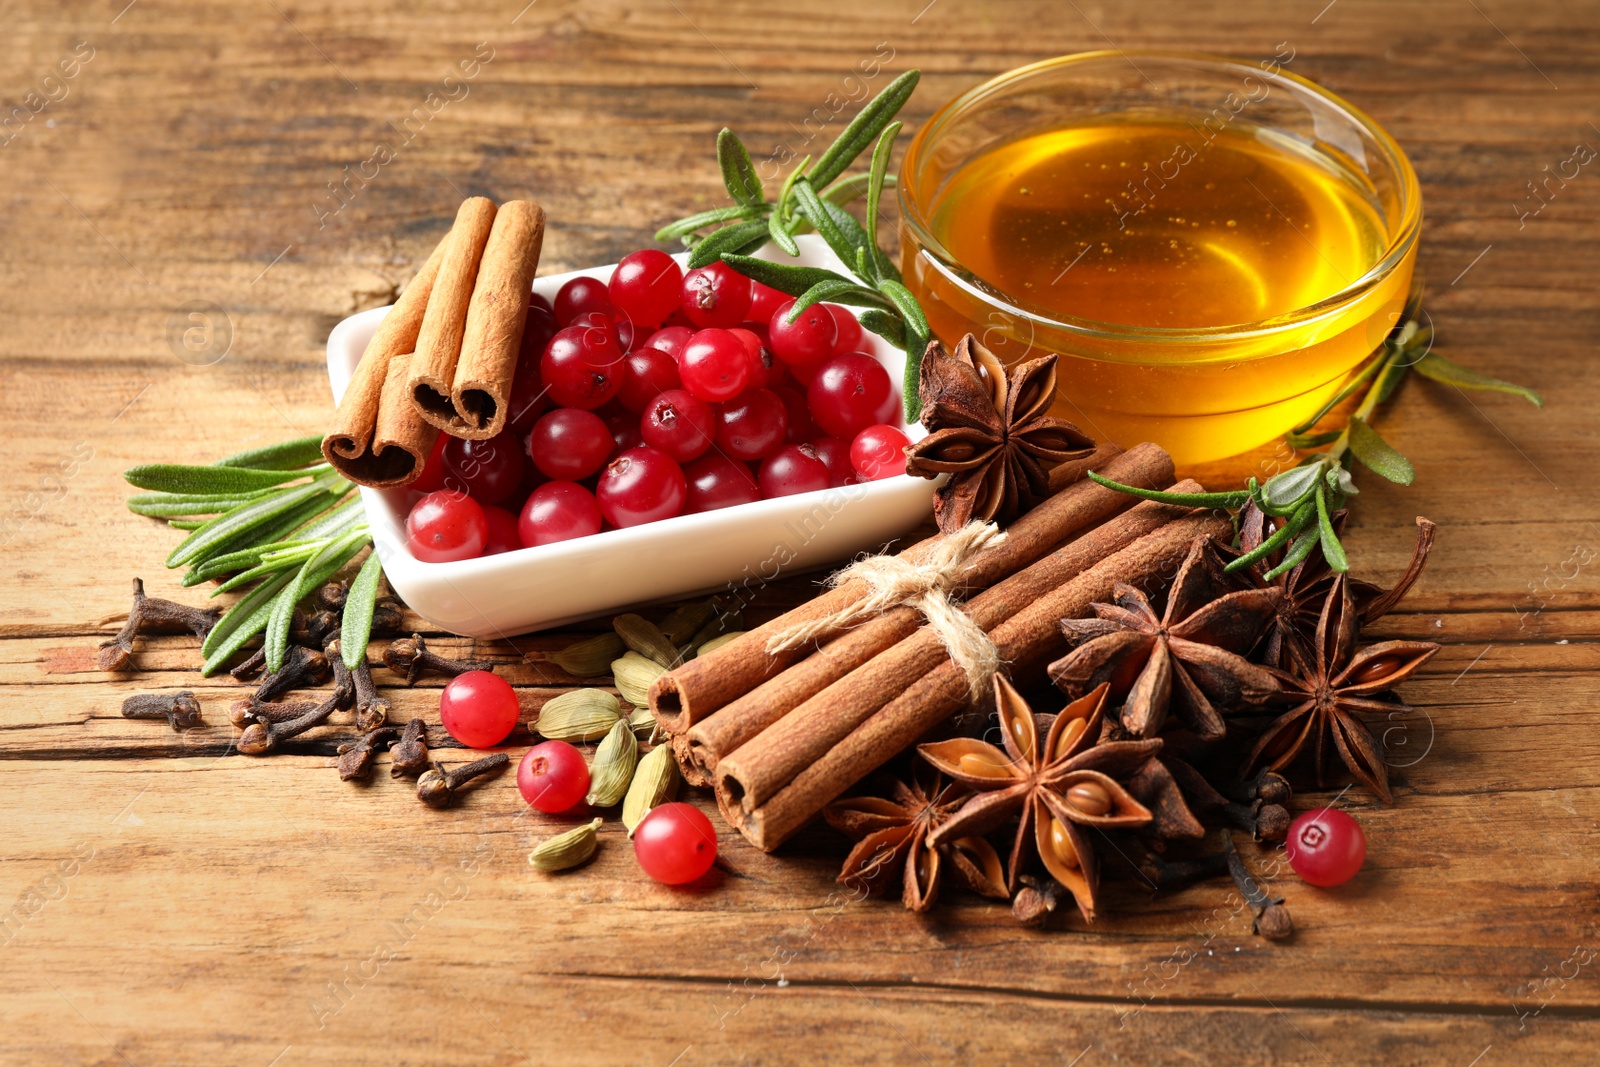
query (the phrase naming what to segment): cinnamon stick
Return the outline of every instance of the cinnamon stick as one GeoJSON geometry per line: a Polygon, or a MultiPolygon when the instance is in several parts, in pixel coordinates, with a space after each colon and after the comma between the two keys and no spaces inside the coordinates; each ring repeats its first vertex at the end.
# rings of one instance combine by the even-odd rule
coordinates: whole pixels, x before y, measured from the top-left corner
{"type": "Polygon", "coordinates": [[[410,367],[409,392],[425,420],[441,429],[448,429],[449,420],[456,414],[453,398],[454,381],[470,302],[483,253],[496,213],[494,204],[486,198],[476,197],[463,201],[449,236],[449,245],[427,304],[410,367]]]}
{"type": "MultiPolygon", "coordinates": [[[[771,655],[765,650],[768,639],[791,626],[824,618],[867,596],[866,583],[852,582],[827,592],[713,651],[661,676],[650,692],[651,708],[665,729],[677,735],[804,659],[813,650],[802,647],[771,655]]],[[[1061,525],[1070,520],[1075,504],[1057,494],[1018,520],[1007,530],[1007,540],[1032,545],[1034,560],[1074,531],[1061,525]]],[[[1153,444],[1142,444],[1125,453],[1132,468],[1119,464],[1123,478],[1146,488],[1170,483],[1173,469],[1170,457],[1153,444]]],[[[1082,460],[1069,463],[1064,478],[1091,470],[1110,469],[1122,450],[1109,444],[1082,460]]],[[[903,558],[920,563],[939,541],[937,536],[916,543],[900,553],[903,558]]]]}
{"type": "Polygon", "coordinates": [[[392,358],[411,352],[415,347],[422,320],[450,239],[446,234],[381,321],[348,384],[321,447],[325,459],[347,479],[364,485],[385,488],[406,484],[417,476],[434,439],[428,438],[419,457],[402,444],[396,449],[392,441],[387,449],[375,447],[374,432],[380,420],[380,405],[392,358]]]}
{"type": "MultiPolygon", "coordinates": [[[[913,634],[923,624],[921,613],[902,606],[867,620],[690,728],[690,759],[707,773],[715,771],[719,760],[785,717],[790,711],[913,634]]],[[[1034,564],[1060,541],[1100,524],[1135,504],[1135,499],[1083,479],[1055,494],[1041,520],[1015,522],[1003,541],[975,555],[964,568],[953,593],[964,598],[1034,564]]],[[[1164,454],[1153,446],[1143,446],[1100,463],[1098,471],[1115,480],[1145,480],[1170,470],[1164,454]]],[[[1046,588],[1066,579],[1046,578],[1046,588]]]]}
{"type": "MultiPolygon", "coordinates": [[[[967,699],[968,681],[949,661],[916,680],[766,802],[748,813],[737,827],[755,846],[770,852],[818,814],[827,803],[900,752],[961,707],[967,699]]],[[[1110,556],[1001,624],[990,634],[1019,684],[1031,684],[1042,676],[1044,663],[1061,651],[1065,641],[1057,625],[1060,618],[1082,616],[1093,602],[1109,600],[1116,582],[1139,584],[1174,571],[1196,537],[1224,536],[1232,531],[1227,517],[1203,512],[1169,523],[1110,556]]]]}
{"type": "MultiPolygon", "coordinates": [[[[938,633],[913,619],[907,637],[816,693],[718,762],[715,772],[717,787],[746,812],[753,811],[843,740],[850,732],[921,678],[950,660],[938,633]]],[[[1190,512],[1187,508],[1146,501],[1021,570],[968,601],[963,609],[986,634],[1092,567],[1149,534],[1190,512]]],[[[1191,481],[1171,486],[1172,493],[1202,492],[1202,487],[1191,481]]],[[[777,679],[805,670],[812,662],[828,654],[826,650],[777,679]]]]}
{"type": "Polygon", "coordinates": [[[515,200],[502,204],[496,212],[471,294],[451,396],[455,413],[445,428],[456,437],[485,440],[501,432],[507,422],[509,394],[517,364],[545,227],[544,210],[530,201],[515,200]]]}

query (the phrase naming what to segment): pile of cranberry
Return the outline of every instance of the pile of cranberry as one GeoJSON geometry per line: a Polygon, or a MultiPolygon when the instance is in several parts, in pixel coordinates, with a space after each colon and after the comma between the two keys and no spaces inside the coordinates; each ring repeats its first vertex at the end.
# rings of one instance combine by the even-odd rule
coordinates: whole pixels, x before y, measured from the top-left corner
{"type": "Polygon", "coordinates": [[[794,300],[719,263],[686,272],[664,251],[642,250],[623,258],[608,283],[585,277],[568,280],[551,304],[536,294],[527,320],[504,433],[480,442],[441,436],[413,490],[426,494],[413,505],[407,524],[409,548],[423,562],[446,562],[545,544],[671,517],[902,474],[907,437],[895,424],[900,400],[886,369],[864,350],[863,327],[845,307],[818,303],[788,322],[794,300]]]}

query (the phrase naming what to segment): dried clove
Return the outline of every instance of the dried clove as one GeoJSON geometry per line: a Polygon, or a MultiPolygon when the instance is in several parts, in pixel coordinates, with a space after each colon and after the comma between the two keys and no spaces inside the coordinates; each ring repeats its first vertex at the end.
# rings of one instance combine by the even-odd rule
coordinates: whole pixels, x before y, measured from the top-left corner
{"type": "Polygon", "coordinates": [[[1231,801],[1213,808],[1209,814],[1220,816],[1222,821],[1228,825],[1250,833],[1253,840],[1259,842],[1278,843],[1285,840],[1291,820],[1289,813],[1282,805],[1265,803],[1258,800],[1246,804],[1231,801]]]}
{"type": "Polygon", "coordinates": [[[1042,925],[1059,904],[1062,892],[1060,885],[1050,878],[1037,879],[1030,875],[1023,875],[1020,880],[1023,884],[1012,901],[1013,916],[1021,925],[1038,926],[1042,925]]]}
{"type": "Polygon", "coordinates": [[[339,615],[325,609],[309,615],[302,615],[297,608],[292,616],[289,639],[294,644],[313,649],[321,649],[328,638],[337,634],[340,627],[339,615]]]}
{"type": "Polygon", "coordinates": [[[191,691],[182,691],[174,694],[143,693],[129,696],[122,705],[122,716],[132,719],[165,719],[174,731],[199,728],[205,725],[200,716],[200,706],[191,691]]]}
{"type": "Polygon", "coordinates": [[[425,722],[420,718],[413,718],[406,725],[398,741],[392,743],[390,747],[393,758],[390,771],[392,777],[416,777],[427,769],[429,762],[425,722]]]}
{"type": "Polygon", "coordinates": [[[125,671],[131,668],[132,646],[135,638],[147,634],[191,632],[203,640],[221,616],[222,608],[197,609],[166,600],[146,596],[142,579],[133,578],[133,599],[126,622],[117,635],[99,645],[98,666],[102,671],[125,671]]]}
{"type": "Polygon", "coordinates": [[[403,676],[408,686],[413,685],[425,670],[454,677],[473,670],[492,671],[494,663],[486,661],[456,661],[438,655],[428,649],[422,635],[414,633],[411,637],[395,640],[384,652],[384,663],[391,670],[403,676]]]}
{"type": "Polygon", "coordinates": [[[1173,890],[1183,888],[1195,883],[1224,875],[1229,870],[1225,853],[1208,854],[1194,859],[1170,861],[1166,860],[1152,852],[1147,852],[1146,856],[1136,866],[1154,890],[1173,890]]]}
{"type": "Polygon", "coordinates": [[[260,702],[247,698],[235,702],[230,706],[228,717],[233,725],[242,729],[254,723],[286,722],[299,717],[320,705],[315,701],[305,701],[282,703],[260,702]]]}
{"type": "Polygon", "coordinates": [[[370,663],[364,658],[351,673],[355,689],[355,704],[356,724],[362,731],[370,731],[386,723],[391,705],[387,698],[380,696],[372,676],[370,663]]]}
{"type": "Polygon", "coordinates": [[[316,687],[328,678],[330,669],[327,659],[322,652],[294,645],[287,649],[282,669],[275,674],[265,677],[253,696],[257,703],[271,702],[280,696],[297,689],[316,687]]]}
{"type": "Polygon", "coordinates": [[[348,596],[348,584],[336,580],[325,583],[319,590],[317,596],[317,603],[321,609],[335,613],[342,612],[348,596]]]}
{"type": "Polygon", "coordinates": [[[352,673],[343,661],[341,642],[339,636],[331,636],[326,639],[322,649],[324,657],[330,667],[335,684],[335,694],[340,697],[338,707],[343,710],[348,710],[355,704],[356,692],[352,673]]]}
{"type": "Polygon", "coordinates": [[[392,726],[381,726],[361,735],[357,740],[343,743],[339,746],[337,763],[340,779],[346,781],[366,778],[370,773],[379,748],[379,744],[398,734],[398,729],[392,726]]]}
{"type": "Polygon", "coordinates": [[[1267,804],[1274,804],[1286,807],[1292,798],[1293,792],[1287,780],[1276,771],[1263,770],[1250,779],[1225,784],[1223,791],[1233,800],[1247,804],[1258,800],[1267,804]]]}
{"type": "Polygon", "coordinates": [[[457,790],[469,781],[509,764],[509,756],[503,752],[497,752],[462,766],[448,769],[437,762],[419,778],[417,792],[420,800],[435,808],[443,808],[451,803],[457,790]]]}
{"type": "Polygon", "coordinates": [[[1271,897],[1262,885],[1253,878],[1235,848],[1230,833],[1224,831],[1223,842],[1228,868],[1239,891],[1254,913],[1253,931],[1260,936],[1273,940],[1281,940],[1291,935],[1294,929],[1292,919],[1281,897],[1271,897]]]}
{"type": "Polygon", "coordinates": [[[258,721],[247,726],[237,742],[238,751],[247,755],[263,755],[275,748],[280,742],[289,739],[325,722],[337,707],[338,697],[336,693],[297,718],[285,721],[265,723],[258,721]]]}
{"type": "Polygon", "coordinates": [[[245,682],[255,678],[264,670],[266,657],[265,647],[257,648],[254,653],[231,669],[229,673],[236,681],[245,682]]]}
{"type": "Polygon", "coordinates": [[[384,635],[402,632],[404,622],[403,611],[398,601],[390,596],[381,597],[375,602],[370,632],[375,635],[384,635]]]}

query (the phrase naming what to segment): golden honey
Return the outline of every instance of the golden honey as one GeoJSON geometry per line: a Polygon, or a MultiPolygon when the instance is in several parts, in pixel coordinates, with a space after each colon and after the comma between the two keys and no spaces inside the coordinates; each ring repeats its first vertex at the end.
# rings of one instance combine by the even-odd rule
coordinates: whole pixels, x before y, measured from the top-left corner
{"type": "Polygon", "coordinates": [[[1031,132],[997,143],[939,173],[903,177],[902,196],[915,204],[919,224],[902,230],[907,283],[923,305],[936,335],[948,343],[971,331],[1009,364],[1050,351],[1061,355],[1056,411],[1099,439],[1123,443],[1155,439],[1185,464],[1231,455],[1261,444],[1313,414],[1381,341],[1402,308],[1410,286],[1414,242],[1401,261],[1375,272],[1396,242],[1394,193],[1374,186],[1360,165],[1331,144],[1234,119],[1218,128],[1178,115],[1143,109],[1031,132]]]}

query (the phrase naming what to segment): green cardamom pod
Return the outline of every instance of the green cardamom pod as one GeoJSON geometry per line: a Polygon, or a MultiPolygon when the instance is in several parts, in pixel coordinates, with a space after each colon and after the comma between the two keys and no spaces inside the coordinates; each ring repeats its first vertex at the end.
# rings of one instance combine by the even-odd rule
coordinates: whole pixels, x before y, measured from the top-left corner
{"type": "Polygon", "coordinates": [[[696,657],[703,656],[741,636],[748,631],[733,631],[713,638],[698,646],[695,652],[696,657]]]}
{"type": "Polygon", "coordinates": [[[651,809],[675,798],[681,779],[679,769],[669,746],[663,744],[651,749],[640,760],[633,779],[623,802],[621,817],[630,837],[637,825],[651,809]]]}
{"type": "Polygon", "coordinates": [[[741,611],[719,612],[704,626],[693,635],[686,644],[691,649],[696,649],[719,636],[744,630],[744,622],[741,611]]]}
{"type": "Polygon", "coordinates": [[[573,677],[586,678],[596,677],[607,673],[610,661],[620,655],[625,647],[620,637],[613,633],[604,633],[577,642],[559,651],[545,654],[545,659],[573,677]]]}
{"type": "Polygon", "coordinates": [[[676,646],[657,626],[637,614],[623,614],[613,619],[613,627],[626,646],[634,652],[658,663],[664,668],[670,668],[679,661],[680,655],[676,646]]]}
{"type": "Polygon", "coordinates": [[[585,742],[597,740],[607,735],[614,725],[623,720],[621,708],[616,696],[604,690],[589,688],[566,692],[547,701],[540,710],[533,728],[542,736],[549,739],[570,742],[585,742]]]}
{"type": "Polygon", "coordinates": [[[682,646],[711,619],[715,609],[714,601],[708,601],[678,607],[660,622],[659,629],[668,640],[676,646],[682,646]]]}
{"type": "Polygon", "coordinates": [[[634,708],[628,715],[629,724],[638,739],[647,743],[654,743],[660,731],[660,725],[655,716],[648,706],[634,708]]]}
{"type": "Polygon", "coordinates": [[[596,749],[590,768],[590,790],[586,798],[588,805],[597,808],[611,807],[622,800],[633,778],[638,760],[638,743],[626,720],[618,720],[596,749]]]}
{"type": "Polygon", "coordinates": [[[636,707],[647,707],[649,690],[658,677],[666,672],[666,668],[656,661],[633,651],[629,651],[610,665],[615,685],[624,700],[636,707]]]}
{"type": "Polygon", "coordinates": [[[541,871],[552,872],[576,867],[591,858],[597,848],[598,842],[597,832],[604,820],[597,817],[590,822],[546,840],[532,850],[528,858],[530,865],[541,871]]]}

